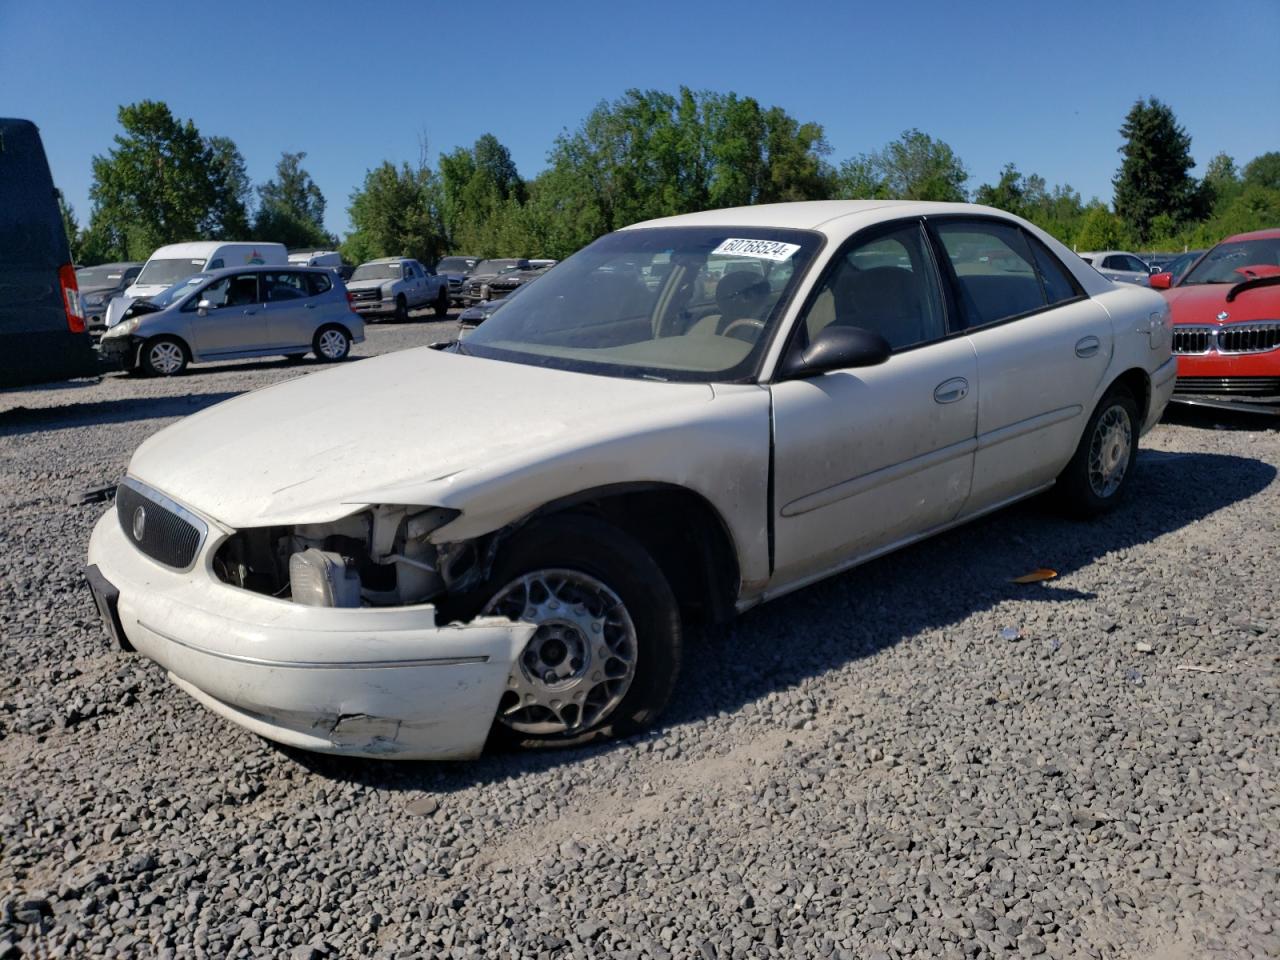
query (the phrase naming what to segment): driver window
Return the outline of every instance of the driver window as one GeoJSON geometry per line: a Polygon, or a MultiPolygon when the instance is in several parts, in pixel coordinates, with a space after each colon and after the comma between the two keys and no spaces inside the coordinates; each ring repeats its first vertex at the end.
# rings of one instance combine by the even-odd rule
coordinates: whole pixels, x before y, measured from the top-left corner
{"type": "Polygon", "coordinates": [[[880,333],[895,350],[942,338],[946,332],[942,300],[935,272],[927,252],[919,225],[913,222],[853,245],[837,258],[835,265],[823,282],[805,317],[803,327],[810,341],[830,324],[857,327],[880,333]]]}
{"type": "Polygon", "coordinates": [[[200,301],[208,301],[211,311],[232,307],[252,305],[258,302],[257,288],[258,278],[256,274],[226,276],[211,284],[194,300],[198,303],[200,301]]]}

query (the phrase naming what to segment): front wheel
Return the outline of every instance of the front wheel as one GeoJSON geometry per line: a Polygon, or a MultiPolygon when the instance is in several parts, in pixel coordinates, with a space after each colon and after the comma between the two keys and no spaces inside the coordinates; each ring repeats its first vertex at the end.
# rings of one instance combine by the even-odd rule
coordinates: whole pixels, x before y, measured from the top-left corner
{"type": "Polygon", "coordinates": [[[536,625],[536,631],[512,665],[495,720],[495,738],[529,747],[569,746],[607,737],[625,736],[647,726],[669,702],[679,672],[682,654],[682,631],[677,603],[665,576],[646,550],[612,525],[590,516],[564,515],[533,522],[504,545],[484,586],[457,600],[458,614],[502,616],[536,625]]]}
{"type": "Polygon", "coordinates": [[[185,345],[173,337],[157,337],[145,343],[140,353],[141,365],[145,373],[150,376],[176,376],[184,371],[189,359],[185,345]]]}
{"type": "Polygon", "coordinates": [[[394,320],[398,323],[404,323],[408,321],[409,317],[409,313],[406,298],[402,295],[396,297],[394,312],[394,320]]]}
{"type": "Polygon", "coordinates": [[[1136,401],[1127,389],[1118,386],[1112,388],[1101,400],[1087,424],[1076,452],[1058,479],[1056,489],[1059,500],[1068,512],[1083,518],[1095,516],[1112,509],[1121,498],[1131,479],[1137,454],[1139,413],[1136,401]]]}
{"type": "Polygon", "coordinates": [[[317,358],[323,362],[335,362],[344,359],[349,353],[351,342],[349,334],[343,329],[335,325],[326,325],[317,331],[313,340],[313,349],[317,358]]]}

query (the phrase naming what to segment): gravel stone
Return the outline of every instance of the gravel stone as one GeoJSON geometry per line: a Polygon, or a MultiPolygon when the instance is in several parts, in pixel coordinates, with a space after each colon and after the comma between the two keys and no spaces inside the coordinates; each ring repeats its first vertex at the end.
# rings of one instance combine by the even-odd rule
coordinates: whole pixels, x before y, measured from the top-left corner
{"type": "MultiPolygon", "coordinates": [[[[671,707],[652,731],[586,749],[490,754],[469,764],[360,762],[278,748],[218,718],[178,690],[155,663],[111,648],[81,578],[86,541],[106,503],[68,504],[68,496],[117,481],[135,447],[165,425],[234,394],[325,368],[270,360],[204,365],[170,381],[122,377],[0,393],[0,851],[0,956],[383,958],[779,958],[1192,957],[1216,960],[1280,956],[1280,758],[1280,597],[1273,588],[1280,561],[1280,429],[1242,416],[1174,412],[1144,439],[1128,501],[1104,519],[1079,524],[1034,499],[750,611],[725,631],[690,639],[685,671],[671,707]],[[1060,576],[1032,589],[1008,584],[1010,576],[1047,565],[1060,576]]],[[[424,319],[372,325],[357,358],[448,338],[456,324],[424,319]]],[[[422,429],[456,414],[446,405],[421,412],[422,429]]]]}

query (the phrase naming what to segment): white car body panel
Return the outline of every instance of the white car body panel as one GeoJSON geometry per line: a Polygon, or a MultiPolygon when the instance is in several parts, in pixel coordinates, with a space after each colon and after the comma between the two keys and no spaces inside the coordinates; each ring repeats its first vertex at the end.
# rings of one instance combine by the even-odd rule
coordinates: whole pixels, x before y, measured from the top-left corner
{"type": "Polygon", "coordinates": [[[528,626],[483,621],[441,629],[430,606],[338,610],[297,605],[222,583],[213,575],[211,556],[228,535],[244,528],[328,523],[380,504],[452,508],[462,513],[428,535],[432,544],[455,544],[486,537],[568,498],[612,488],[654,485],[692,491],[710,506],[727,532],[740,574],[734,605],[740,610],[1046,488],[1066,465],[1099,398],[1119,376],[1140,373],[1150,392],[1142,430],[1158,421],[1175,381],[1168,308],[1156,292],[1108,281],[1043,231],[998,211],[968,205],[855,201],[788,204],[706,212],[642,224],[793,227],[819,231],[826,243],[797,285],[754,382],[710,384],[599,376],[423,349],[403,351],[264,389],[202,411],[154,435],[135,452],[128,473],[209,520],[209,541],[192,573],[167,572],[138,553],[110,514],[95,530],[89,560],[119,589],[127,636],[205,704],[266,736],[309,748],[349,753],[472,756],[492,720],[504,673],[530,634],[528,626]],[[855,232],[892,219],[961,213],[997,216],[1028,229],[1059,258],[1089,297],[898,352],[883,364],[800,380],[774,379],[787,338],[826,262],[855,232]],[[400,644],[460,663],[409,666],[377,696],[365,663],[373,650],[410,660],[400,644]],[[459,716],[455,737],[412,708],[408,690],[424,687],[459,716]],[[298,666],[319,632],[332,669],[298,666]],[[423,409],[434,411],[429,430],[421,422],[423,409]]]}

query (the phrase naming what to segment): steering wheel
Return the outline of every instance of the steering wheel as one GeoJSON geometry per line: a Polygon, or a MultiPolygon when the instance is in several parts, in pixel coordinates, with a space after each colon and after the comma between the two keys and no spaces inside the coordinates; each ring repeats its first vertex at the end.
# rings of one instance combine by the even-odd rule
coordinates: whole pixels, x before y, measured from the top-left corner
{"type": "Polygon", "coordinates": [[[763,321],[752,318],[740,318],[733,321],[719,334],[726,337],[734,336],[734,331],[739,329],[744,331],[751,330],[745,335],[739,334],[735,338],[748,343],[754,343],[765,326],[763,321]]]}

